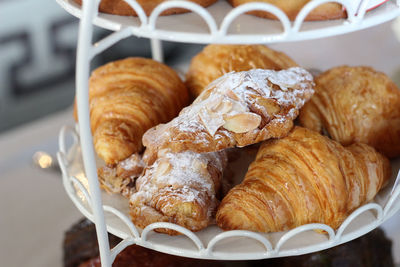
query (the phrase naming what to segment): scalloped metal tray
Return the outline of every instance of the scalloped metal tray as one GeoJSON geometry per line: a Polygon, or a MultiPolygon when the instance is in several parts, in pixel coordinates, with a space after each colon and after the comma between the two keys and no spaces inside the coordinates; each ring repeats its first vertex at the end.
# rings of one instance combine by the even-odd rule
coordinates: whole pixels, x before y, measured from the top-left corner
{"type": "MultiPolygon", "coordinates": [[[[349,241],[367,233],[382,224],[400,209],[400,202],[398,198],[400,194],[400,188],[396,182],[400,177],[396,179],[400,166],[400,159],[392,160],[393,174],[390,184],[377,195],[373,202],[365,205],[354,211],[343,223],[337,231],[324,224],[310,224],[301,226],[289,231],[265,234],[246,231],[223,231],[214,225],[195,233],[175,224],[167,223],[154,223],[143,229],[136,228],[129,219],[129,207],[128,200],[120,196],[102,193],[106,222],[108,231],[124,240],[120,247],[121,250],[127,244],[136,244],[159,251],[170,254],[195,258],[225,260],[238,260],[280,257],[305,254],[329,248],[349,241]],[[155,228],[168,228],[176,230],[183,234],[179,236],[171,236],[154,232],[155,228]]],[[[89,219],[93,220],[90,203],[90,195],[88,191],[88,183],[84,174],[79,139],[75,129],[71,127],[64,127],[60,134],[60,150],[58,154],[58,159],[62,170],[64,186],[69,196],[80,211],[89,219]],[[71,136],[73,141],[67,149],[66,143],[71,136]]],[[[239,180],[243,176],[246,166],[251,162],[251,157],[247,153],[247,158],[238,171],[239,180]]]]}
{"type": "MultiPolygon", "coordinates": [[[[222,0],[207,8],[204,8],[191,2],[179,1],[167,1],[157,7],[149,17],[144,16],[138,17],[120,16],[100,13],[94,18],[93,23],[98,26],[114,31],[118,31],[124,28],[130,28],[131,33],[137,36],[163,40],[191,43],[270,43],[305,40],[325,37],[352,32],[373,26],[391,20],[400,14],[400,1],[392,0],[371,0],[363,7],[363,11],[357,12],[354,6],[355,1],[343,0],[334,0],[343,4],[349,12],[349,19],[344,19],[310,22],[303,22],[303,20],[312,9],[324,2],[329,2],[333,0],[313,0],[300,12],[295,21],[291,22],[283,12],[274,6],[263,3],[249,3],[233,9],[227,2],[222,0]],[[244,14],[252,10],[265,10],[275,14],[281,21],[275,21],[244,14]],[[165,16],[158,16],[162,11],[174,7],[184,7],[194,12],[184,14],[165,16]],[[365,14],[366,10],[373,10],[365,14]]],[[[56,0],[65,10],[78,18],[82,18],[82,8],[72,0],[56,0]]]]}

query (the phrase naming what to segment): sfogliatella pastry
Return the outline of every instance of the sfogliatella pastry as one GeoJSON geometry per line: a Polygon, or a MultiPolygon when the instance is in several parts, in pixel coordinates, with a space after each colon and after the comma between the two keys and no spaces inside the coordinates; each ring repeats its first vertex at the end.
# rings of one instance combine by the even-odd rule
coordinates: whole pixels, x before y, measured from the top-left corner
{"type": "Polygon", "coordinates": [[[206,88],[208,84],[227,73],[232,72],[247,71],[251,69],[265,69],[280,70],[298,66],[294,61],[285,54],[274,50],[262,45],[222,45],[212,44],[207,46],[191,60],[189,70],[186,76],[186,84],[192,95],[196,97],[206,88]]]}
{"type": "Polygon", "coordinates": [[[217,151],[231,147],[241,147],[256,143],[271,138],[285,137],[293,126],[293,122],[302,106],[313,95],[313,78],[307,71],[298,67],[280,71],[256,69],[248,71],[228,73],[210,84],[191,105],[185,108],[180,112],[179,116],[168,123],[159,125],[147,131],[143,137],[143,143],[147,149],[156,153],[158,149],[167,148],[174,152],[191,151],[200,153],[217,151]]]}
{"type": "MultiPolygon", "coordinates": [[[[124,0],[101,0],[99,7],[99,11],[105,13],[117,15],[128,16],[137,16],[137,14],[133,8],[124,0]]],[[[135,0],[143,9],[146,15],[150,16],[151,12],[160,4],[164,2],[171,1],[169,0],[135,0]]],[[[181,8],[171,8],[161,13],[161,15],[167,15],[185,13],[189,11],[189,10],[181,8]]],[[[202,6],[206,7],[216,2],[218,0],[187,0],[193,2],[202,6]]],[[[73,0],[80,5],[82,5],[82,0],[73,0]]]]}
{"type": "Polygon", "coordinates": [[[316,83],[315,94],[308,103],[306,103],[300,113],[299,119],[302,126],[319,132],[328,134],[331,138],[340,142],[341,144],[346,145],[356,142],[362,142],[370,145],[389,157],[395,157],[400,155],[400,90],[391,79],[384,74],[369,67],[358,67],[340,66],[327,71],[323,73],[316,78],[316,83]]]}
{"type": "MultiPolygon", "coordinates": [[[[213,222],[216,210],[219,203],[217,196],[220,190],[223,170],[227,162],[227,158],[225,152],[216,152],[199,154],[190,151],[179,153],[172,153],[166,150],[160,150],[154,163],[146,168],[143,175],[136,180],[136,192],[130,197],[130,213],[132,220],[136,226],[143,228],[152,223],[157,222],[171,222],[182,226],[192,231],[198,231],[208,226],[213,222]]],[[[172,230],[166,229],[158,229],[155,231],[166,233],[173,235],[178,233],[172,230]]]]}
{"type": "Polygon", "coordinates": [[[308,223],[324,223],[336,229],[353,210],[373,199],[377,193],[390,178],[391,170],[389,160],[366,144],[356,143],[346,147],[316,132],[300,127],[295,127],[293,131],[285,138],[267,141],[262,144],[254,162],[250,166],[243,182],[232,189],[220,204],[216,217],[217,223],[221,228],[226,230],[241,229],[262,232],[274,232],[286,230],[308,223]]]}
{"type": "Polygon", "coordinates": [[[140,154],[136,153],[114,165],[110,166],[105,166],[98,168],[97,172],[101,187],[108,193],[112,193],[119,194],[127,198],[129,198],[135,191],[135,181],[142,173],[144,169],[145,165],[140,154]]]}
{"type": "MultiPolygon", "coordinates": [[[[258,2],[271,4],[277,7],[283,11],[287,15],[290,20],[295,20],[297,15],[301,10],[310,0],[228,0],[232,6],[236,7],[240,5],[252,2],[258,2]]],[[[308,21],[329,20],[334,19],[346,18],[347,14],[344,8],[338,3],[331,2],[329,3],[325,3],[316,7],[316,8],[309,13],[305,20],[308,21]]],[[[263,11],[251,11],[250,14],[265,18],[272,19],[277,19],[273,14],[263,11]]]]}
{"type": "Polygon", "coordinates": [[[95,149],[100,158],[104,160],[106,164],[113,165],[142,150],[142,136],[146,130],[160,123],[166,122],[174,118],[187,103],[188,99],[187,89],[174,70],[165,65],[150,59],[140,58],[128,58],[109,63],[96,69],[91,76],[89,82],[90,117],[95,149]]]}

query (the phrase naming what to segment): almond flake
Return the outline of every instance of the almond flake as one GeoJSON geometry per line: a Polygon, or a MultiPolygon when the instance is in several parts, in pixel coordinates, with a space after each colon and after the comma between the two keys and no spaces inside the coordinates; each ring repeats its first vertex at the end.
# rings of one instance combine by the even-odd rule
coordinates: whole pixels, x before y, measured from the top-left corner
{"type": "Polygon", "coordinates": [[[230,89],[227,89],[225,93],[225,95],[232,99],[236,101],[239,101],[240,99],[236,93],[230,89]]]}
{"type": "Polygon", "coordinates": [[[211,136],[214,136],[216,132],[225,122],[222,115],[212,112],[210,112],[206,109],[204,108],[200,110],[199,115],[200,118],[203,124],[208,132],[211,136]]]}
{"type": "Polygon", "coordinates": [[[171,167],[171,164],[167,161],[163,161],[159,163],[157,167],[156,176],[158,177],[162,176],[166,174],[170,171],[171,167]]]}
{"type": "Polygon", "coordinates": [[[225,114],[229,112],[232,108],[233,106],[232,102],[224,100],[223,101],[219,103],[219,105],[215,107],[212,111],[213,111],[220,114],[225,114]]]}
{"type": "Polygon", "coordinates": [[[225,118],[225,124],[222,126],[226,129],[235,133],[244,133],[255,129],[260,125],[261,121],[261,116],[258,115],[253,113],[247,112],[246,113],[242,113],[238,114],[225,118]]]}
{"type": "Polygon", "coordinates": [[[265,108],[265,111],[269,114],[275,114],[279,113],[281,109],[278,103],[272,99],[265,98],[261,97],[259,97],[256,99],[256,103],[261,106],[265,108]]]}
{"type": "Polygon", "coordinates": [[[165,157],[165,156],[168,152],[169,150],[165,148],[163,149],[158,150],[157,154],[159,158],[161,158],[165,157]]]}

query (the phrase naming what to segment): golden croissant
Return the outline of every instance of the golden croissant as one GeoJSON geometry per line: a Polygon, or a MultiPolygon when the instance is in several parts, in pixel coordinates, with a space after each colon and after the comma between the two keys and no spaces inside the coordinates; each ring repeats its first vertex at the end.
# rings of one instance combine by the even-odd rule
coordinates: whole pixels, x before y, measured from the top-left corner
{"type": "Polygon", "coordinates": [[[341,144],[346,145],[356,142],[360,142],[368,144],[389,157],[394,157],[400,155],[400,90],[386,75],[369,67],[356,67],[342,66],[331,69],[316,78],[316,82],[315,93],[309,102],[305,104],[299,115],[299,120],[302,126],[323,133],[327,133],[331,138],[340,142],[341,144]]]}
{"type": "Polygon", "coordinates": [[[188,99],[187,89],[176,73],[172,69],[165,65],[150,59],[140,58],[129,58],[109,63],[96,69],[91,75],[89,83],[90,113],[91,127],[94,139],[94,146],[97,153],[107,164],[115,164],[133,154],[142,151],[142,136],[146,130],[160,123],[166,122],[174,118],[187,103],[188,99]]]}
{"type": "MultiPolygon", "coordinates": [[[[198,231],[206,227],[213,222],[216,210],[219,202],[216,197],[220,190],[221,186],[223,170],[227,162],[227,158],[225,152],[217,152],[198,154],[190,151],[179,153],[172,153],[167,150],[160,150],[154,163],[145,168],[144,174],[136,180],[136,192],[131,195],[130,202],[130,213],[132,220],[136,226],[143,228],[152,223],[157,222],[171,222],[182,226],[192,231],[198,231]]],[[[157,231],[173,235],[178,233],[168,229],[157,229],[157,231]]]]}
{"type": "Polygon", "coordinates": [[[339,227],[346,217],[359,206],[371,200],[388,180],[391,172],[389,160],[377,152],[371,147],[365,144],[356,143],[344,148],[337,142],[305,128],[295,127],[293,131],[285,138],[264,142],[260,148],[255,160],[250,166],[243,182],[232,189],[222,201],[220,205],[216,216],[217,224],[225,230],[242,229],[263,232],[273,232],[287,230],[307,223],[324,223],[335,229],[339,227]]]}
{"type": "Polygon", "coordinates": [[[186,78],[186,83],[187,87],[193,96],[197,97],[206,87],[211,82],[227,73],[232,72],[247,71],[251,69],[265,69],[280,70],[298,66],[294,61],[285,54],[281,52],[273,50],[263,45],[221,45],[213,44],[207,46],[191,60],[190,66],[186,78]]]}
{"type": "Polygon", "coordinates": [[[236,146],[241,147],[256,143],[271,138],[284,137],[293,126],[293,122],[302,106],[313,95],[313,79],[310,73],[301,68],[297,67],[279,71],[256,69],[248,71],[229,73],[214,81],[192,104],[181,111],[178,117],[166,124],[159,125],[147,131],[143,137],[143,145],[155,154],[158,149],[167,148],[174,152],[180,152],[188,150],[199,153],[212,152],[236,146]]]}

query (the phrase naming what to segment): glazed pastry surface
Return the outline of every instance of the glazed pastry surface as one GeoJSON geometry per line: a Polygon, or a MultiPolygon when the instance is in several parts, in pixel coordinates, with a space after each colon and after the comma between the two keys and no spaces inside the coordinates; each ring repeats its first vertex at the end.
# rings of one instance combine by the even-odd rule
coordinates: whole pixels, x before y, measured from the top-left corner
{"type": "Polygon", "coordinates": [[[109,63],[96,69],[91,76],[89,82],[90,116],[95,149],[100,158],[104,160],[108,165],[113,165],[142,150],[142,136],[146,130],[160,123],[166,122],[175,117],[188,101],[188,94],[187,89],[174,70],[165,65],[150,59],[140,58],[128,58],[109,63]]]}
{"type": "Polygon", "coordinates": [[[211,82],[227,73],[232,72],[247,71],[251,69],[265,69],[280,70],[292,67],[296,67],[297,65],[292,59],[285,54],[281,52],[273,50],[263,45],[222,45],[212,44],[207,46],[191,60],[189,70],[186,76],[186,84],[192,95],[192,96],[197,97],[211,82]]]}
{"type": "Polygon", "coordinates": [[[147,149],[156,153],[158,149],[167,148],[174,152],[191,151],[199,153],[212,152],[236,146],[241,147],[256,143],[271,138],[276,138],[285,136],[293,126],[293,122],[302,106],[313,95],[313,78],[306,70],[297,67],[286,70],[278,71],[256,69],[243,72],[229,73],[214,81],[192,104],[181,111],[178,117],[166,124],[159,125],[147,131],[143,137],[143,143],[147,149]]]}
{"type": "Polygon", "coordinates": [[[318,76],[315,81],[316,82],[315,93],[309,102],[305,104],[300,113],[299,120],[302,126],[319,132],[328,134],[331,138],[340,142],[341,144],[346,145],[356,142],[360,142],[368,144],[372,146],[390,158],[400,155],[400,90],[386,75],[371,68],[362,66],[358,67],[340,66],[327,71],[318,76]]]}
{"type": "MultiPolygon", "coordinates": [[[[297,15],[301,10],[310,0],[247,0],[227,0],[235,7],[246,3],[253,2],[260,2],[265,3],[272,4],[280,9],[287,15],[290,20],[295,20],[297,15]]],[[[338,3],[329,2],[331,3],[325,3],[316,7],[316,8],[309,13],[305,20],[308,21],[329,20],[334,19],[346,18],[347,14],[344,8],[338,3]]],[[[276,19],[276,17],[270,13],[262,11],[253,11],[248,13],[261,17],[271,19],[276,19]]]]}
{"type": "MultiPolygon", "coordinates": [[[[227,162],[226,152],[216,152],[199,154],[189,151],[178,153],[172,153],[166,150],[160,150],[154,163],[146,167],[143,175],[136,180],[136,193],[132,194],[130,201],[130,213],[132,220],[136,226],[143,228],[152,223],[157,222],[171,222],[182,226],[192,231],[198,231],[206,227],[213,222],[216,210],[219,202],[216,197],[221,188],[223,170],[227,162]]],[[[179,234],[175,231],[166,229],[158,229],[155,231],[166,233],[172,235],[179,234]]]]}
{"type": "MultiPolygon", "coordinates": [[[[99,7],[100,12],[112,14],[116,15],[129,16],[137,16],[137,13],[123,0],[101,0],[99,7]]],[[[172,0],[136,0],[137,3],[140,4],[147,16],[150,16],[151,12],[160,4],[164,2],[170,1],[172,0]]],[[[169,15],[174,14],[185,13],[189,11],[182,8],[172,8],[162,12],[161,16],[162,15],[169,15]]],[[[193,2],[202,6],[206,7],[216,2],[218,0],[187,0],[193,2]]],[[[82,0],[73,0],[76,2],[82,6],[82,0]]]]}
{"type": "Polygon", "coordinates": [[[286,230],[308,223],[324,223],[336,229],[353,210],[373,199],[376,194],[389,179],[391,171],[389,160],[366,144],[356,143],[344,148],[338,143],[313,131],[300,127],[295,127],[293,131],[285,138],[267,141],[262,144],[254,162],[250,166],[243,182],[232,189],[220,204],[216,217],[217,223],[223,230],[241,229],[262,232],[274,232],[286,230]]]}

